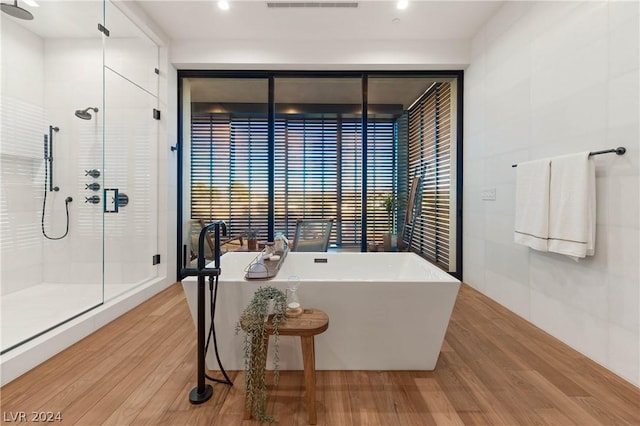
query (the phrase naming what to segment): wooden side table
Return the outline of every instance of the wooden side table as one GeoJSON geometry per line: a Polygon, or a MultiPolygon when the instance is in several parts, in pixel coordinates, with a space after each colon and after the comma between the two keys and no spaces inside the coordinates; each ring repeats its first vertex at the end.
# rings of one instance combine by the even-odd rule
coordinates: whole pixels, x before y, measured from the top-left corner
{"type": "MultiPolygon", "coordinates": [[[[279,325],[279,336],[300,336],[301,342],[304,371],[304,377],[308,412],[309,424],[315,425],[317,422],[315,388],[316,380],[314,336],[322,333],[327,330],[329,322],[329,318],[326,313],[318,309],[305,309],[303,313],[297,318],[287,318],[286,322],[279,325]]],[[[273,326],[270,318],[267,324],[267,331],[269,335],[273,335],[273,326]]],[[[245,400],[245,420],[251,419],[252,415],[251,411],[246,408],[247,405],[245,400]]],[[[268,348],[268,336],[266,344],[268,348]]]]}

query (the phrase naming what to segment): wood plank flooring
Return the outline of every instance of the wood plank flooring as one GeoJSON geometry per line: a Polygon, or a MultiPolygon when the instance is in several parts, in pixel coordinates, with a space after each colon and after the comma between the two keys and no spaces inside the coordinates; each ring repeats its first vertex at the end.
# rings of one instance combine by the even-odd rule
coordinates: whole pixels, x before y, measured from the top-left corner
{"type": "MultiPolygon", "coordinates": [[[[318,425],[604,425],[640,425],[640,390],[616,376],[467,286],[462,285],[436,369],[432,372],[402,371],[319,371],[317,377],[318,425]]],[[[244,387],[242,372],[230,372],[234,387],[214,383],[214,398],[201,405],[190,405],[187,394],[195,385],[195,331],[180,284],[176,284],[43,364],[0,389],[2,424],[15,424],[10,416],[24,411],[29,421],[32,412],[60,412],[63,425],[250,425],[256,421],[243,421],[244,387]]],[[[306,425],[307,417],[302,371],[281,372],[280,384],[269,389],[268,407],[282,425],[306,425]]]]}

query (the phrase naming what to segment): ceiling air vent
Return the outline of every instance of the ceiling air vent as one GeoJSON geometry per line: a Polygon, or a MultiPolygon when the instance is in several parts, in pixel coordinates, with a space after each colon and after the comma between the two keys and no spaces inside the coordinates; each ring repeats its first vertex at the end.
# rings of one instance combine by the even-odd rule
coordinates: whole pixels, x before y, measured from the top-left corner
{"type": "Polygon", "coordinates": [[[268,8],[357,8],[359,3],[355,2],[321,2],[315,1],[317,2],[267,2],[268,8]]]}

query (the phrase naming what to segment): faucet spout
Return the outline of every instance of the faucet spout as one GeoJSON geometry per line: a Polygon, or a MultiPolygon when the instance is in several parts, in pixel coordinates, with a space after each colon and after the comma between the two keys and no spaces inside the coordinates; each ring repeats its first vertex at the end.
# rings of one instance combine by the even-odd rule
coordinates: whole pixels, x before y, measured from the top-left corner
{"type": "Polygon", "coordinates": [[[202,271],[205,269],[204,242],[206,234],[214,227],[214,263],[219,275],[220,265],[220,258],[221,254],[220,245],[220,232],[222,227],[222,235],[227,236],[227,229],[225,221],[216,221],[204,227],[200,232],[198,244],[198,270],[202,271]]]}
{"type": "Polygon", "coordinates": [[[227,229],[225,221],[218,221],[213,223],[214,227],[214,238],[215,236],[214,245],[214,249],[215,249],[214,253],[215,259],[214,263],[216,269],[220,270],[220,259],[221,255],[220,240],[220,231],[222,227],[222,235],[225,236],[227,235],[227,229]]]}

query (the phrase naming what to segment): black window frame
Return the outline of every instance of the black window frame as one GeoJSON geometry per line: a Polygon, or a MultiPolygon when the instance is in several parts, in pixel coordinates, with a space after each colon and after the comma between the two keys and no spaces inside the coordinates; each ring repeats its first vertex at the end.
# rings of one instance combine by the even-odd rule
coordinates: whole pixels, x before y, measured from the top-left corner
{"type": "MultiPolygon", "coordinates": [[[[360,78],[362,82],[362,217],[362,232],[361,251],[367,251],[367,165],[368,81],[369,77],[382,78],[414,77],[437,78],[454,78],[457,83],[456,110],[456,135],[455,148],[458,154],[456,158],[456,262],[456,268],[451,274],[458,279],[462,279],[462,233],[463,229],[462,214],[463,162],[463,110],[464,70],[404,71],[379,71],[375,70],[357,71],[259,71],[237,70],[195,70],[185,69],[177,71],[177,144],[171,149],[177,153],[177,219],[176,230],[177,242],[176,253],[177,257],[176,268],[177,281],[184,278],[183,267],[185,254],[183,238],[183,162],[185,154],[182,149],[183,121],[183,79],[188,78],[266,78],[268,83],[269,161],[273,165],[275,156],[275,115],[274,82],[277,77],[323,78],[360,78]]],[[[274,223],[274,180],[273,167],[270,167],[269,180],[269,208],[268,223],[274,223]]],[[[273,240],[273,230],[270,226],[268,239],[273,240]]]]}

